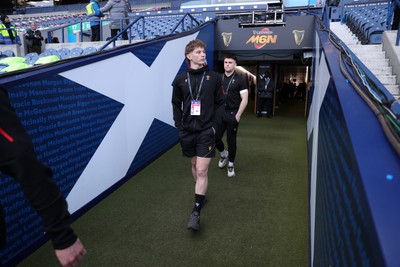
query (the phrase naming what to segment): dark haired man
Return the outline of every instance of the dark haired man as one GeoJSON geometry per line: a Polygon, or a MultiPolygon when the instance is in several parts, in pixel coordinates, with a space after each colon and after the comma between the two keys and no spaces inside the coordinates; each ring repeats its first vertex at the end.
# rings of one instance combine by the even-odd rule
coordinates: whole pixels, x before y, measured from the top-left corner
{"type": "Polygon", "coordinates": [[[183,156],[191,158],[191,164],[192,174],[195,181],[195,200],[192,212],[188,223],[187,228],[195,231],[199,230],[200,216],[200,212],[204,202],[208,184],[208,168],[212,157],[215,157],[215,113],[218,107],[222,104],[221,81],[220,75],[207,67],[206,62],[205,44],[200,40],[192,40],[186,45],[185,52],[185,57],[188,64],[188,69],[176,77],[172,83],[173,89],[172,97],[173,117],[175,124],[179,131],[179,137],[182,150],[183,156]]]}
{"type": "Polygon", "coordinates": [[[228,164],[227,171],[227,177],[234,177],[235,175],[234,163],[237,149],[237,133],[239,122],[248,102],[248,90],[246,82],[243,77],[235,72],[235,68],[237,65],[237,58],[233,55],[224,55],[224,72],[222,75],[222,91],[225,98],[224,104],[217,112],[217,118],[218,124],[216,138],[216,147],[220,153],[220,159],[218,163],[218,168],[225,168],[228,164]],[[222,138],[226,130],[228,151],[225,148],[222,138]]]}

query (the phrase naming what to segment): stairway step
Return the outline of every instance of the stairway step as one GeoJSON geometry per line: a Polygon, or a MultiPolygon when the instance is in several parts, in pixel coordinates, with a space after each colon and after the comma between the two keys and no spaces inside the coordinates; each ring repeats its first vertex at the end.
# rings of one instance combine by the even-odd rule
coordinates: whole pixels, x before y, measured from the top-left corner
{"type": "Polygon", "coordinates": [[[382,84],[387,85],[396,85],[396,75],[375,75],[376,77],[382,84]]]}
{"type": "Polygon", "coordinates": [[[358,38],[346,25],[339,22],[330,22],[330,30],[346,45],[375,76],[398,101],[400,101],[400,90],[399,85],[396,84],[396,75],[392,75],[393,71],[389,64],[389,59],[386,58],[386,53],[387,52],[383,51],[382,44],[374,45],[362,45],[360,40],[358,38]]]}
{"type": "Polygon", "coordinates": [[[386,58],[386,52],[382,51],[378,52],[368,52],[357,50],[352,52],[357,55],[360,58],[368,60],[369,59],[381,60],[386,58]]]}
{"type": "Polygon", "coordinates": [[[398,85],[384,85],[387,90],[395,97],[398,96],[399,98],[400,94],[400,89],[398,85]]]}
{"type": "Polygon", "coordinates": [[[375,75],[389,75],[389,76],[393,74],[392,69],[392,67],[388,66],[367,66],[370,71],[375,75]]]}
{"type": "Polygon", "coordinates": [[[385,67],[389,66],[389,59],[381,59],[377,60],[371,59],[360,59],[368,68],[368,66],[381,67],[385,67]]]}
{"type": "Polygon", "coordinates": [[[383,52],[381,43],[380,45],[348,45],[349,49],[351,49],[354,53],[354,51],[371,52],[383,52]]]}

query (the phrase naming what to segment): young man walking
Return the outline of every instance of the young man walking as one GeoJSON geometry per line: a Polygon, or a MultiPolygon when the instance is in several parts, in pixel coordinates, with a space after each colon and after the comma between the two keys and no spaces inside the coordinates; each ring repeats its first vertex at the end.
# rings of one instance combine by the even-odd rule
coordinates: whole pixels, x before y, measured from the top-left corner
{"type": "Polygon", "coordinates": [[[173,117],[175,124],[179,131],[179,137],[182,150],[183,156],[191,158],[191,167],[192,173],[195,183],[195,199],[193,209],[188,223],[187,228],[195,231],[199,230],[200,216],[200,212],[204,202],[208,184],[208,168],[212,157],[215,157],[215,113],[217,109],[222,103],[221,82],[221,78],[219,74],[209,69],[206,64],[205,44],[200,40],[192,40],[186,45],[185,52],[185,57],[188,64],[188,69],[176,77],[172,84],[173,88],[172,99],[173,113],[173,117]]]}
{"type": "Polygon", "coordinates": [[[236,143],[238,126],[242,115],[248,103],[248,89],[244,78],[238,74],[234,70],[237,65],[237,58],[233,55],[226,55],[224,58],[224,74],[222,74],[222,91],[225,98],[224,104],[217,112],[217,118],[218,124],[216,138],[216,147],[220,153],[220,159],[218,163],[218,168],[225,168],[228,164],[227,171],[227,177],[235,177],[234,163],[236,155],[237,147],[236,143]],[[226,130],[227,136],[227,143],[228,149],[226,151],[222,138],[226,130]]]}

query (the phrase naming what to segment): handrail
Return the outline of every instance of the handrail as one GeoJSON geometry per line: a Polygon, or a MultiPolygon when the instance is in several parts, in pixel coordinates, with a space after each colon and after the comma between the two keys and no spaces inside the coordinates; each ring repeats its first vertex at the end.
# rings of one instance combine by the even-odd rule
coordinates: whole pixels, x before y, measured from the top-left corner
{"type": "MultiPolygon", "coordinates": [[[[121,31],[115,36],[108,41],[100,48],[99,47],[99,51],[101,51],[105,49],[106,47],[112,43],[115,48],[115,43],[117,39],[129,30],[137,23],[139,23],[140,20],[143,20],[143,35],[144,33],[144,25],[145,25],[144,21],[144,17],[142,16],[141,16],[135,20],[128,25],[125,29],[121,31]]],[[[129,35],[129,42],[131,42],[132,37],[133,36],[129,35]]]]}
{"type": "MultiPolygon", "coordinates": [[[[147,37],[145,31],[145,21],[147,17],[143,16],[138,17],[127,26],[123,28],[123,21],[127,19],[113,19],[115,20],[119,20],[121,25],[122,30],[115,36],[107,41],[105,45],[100,48],[99,51],[103,50],[112,43],[115,48],[115,41],[122,35],[126,33],[132,29],[136,25],[137,25],[143,28],[139,33],[141,39],[145,39],[147,37]],[[143,22],[140,24],[141,20],[143,22]]],[[[76,22],[49,30],[47,33],[48,37],[48,42],[51,43],[53,32],[61,30],[62,34],[61,38],[61,42],[64,43],[65,41],[65,29],[73,25],[80,24],[77,30],[82,32],[83,27],[82,23],[90,23],[89,19],[84,21],[76,22]]],[[[169,32],[172,34],[176,31],[178,27],[182,27],[182,31],[185,31],[185,19],[190,17],[190,28],[198,27],[200,23],[191,13],[185,13],[182,17],[177,23],[175,27],[169,32]]],[[[100,28],[100,40],[102,40],[102,29],[103,23],[114,20],[112,19],[108,19],[106,20],[100,20],[101,27],[100,28]]],[[[130,44],[132,40],[132,35],[128,33],[129,38],[128,39],[130,44]]],[[[80,37],[80,41],[83,42],[83,36],[81,33],[80,37]]]]}
{"type": "Polygon", "coordinates": [[[185,31],[184,26],[184,19],[187,17],[191,18],[191,27],[193,27],[193,21],[197,23],[197,26],[201,25],[200,24],[190,13],[186,13],[179,21],[175,27],[171,30],[171,33],[174,33],[179,26],[180,25],[182,25],[182,31],[185,31]]]}
{"type": "MultiPolygon", "coordinates": [[[[64,44],[65,40],[64,34],[65,32],[65,28],[67,28],[70,26],[74,25],[79,24],[79,31],[82,32],[83,32],[83,23],[90,23],[90,21],[88,20],[82,20],[84,21],[75,22],[52,29],[47,32],[48,42],[49,43],[51,43],[52,37],[53,32],[60,30],[62,31],[62,41],[64,44]]],[[[100,41],[102,38],[103,33],[102,35],[103,28],[102,30],[103,23],[110,21],[119,21],[120,25],[120,28],[124,28],[123,26],[123,22],[124,20],[128,20],[128,18],[124,19],[122,18],[120,19],[113,19],[99,20],[100,24],[100,41]]],[[[83,42],[83,36],[81,33],[80,38],[80,42],[83,42]]]]}

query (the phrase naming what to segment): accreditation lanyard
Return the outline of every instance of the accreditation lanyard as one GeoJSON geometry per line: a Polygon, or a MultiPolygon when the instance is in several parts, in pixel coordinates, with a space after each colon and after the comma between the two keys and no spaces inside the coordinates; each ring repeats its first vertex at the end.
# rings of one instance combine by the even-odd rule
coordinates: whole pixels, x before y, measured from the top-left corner
{"type": "Polygon", "coordinates": [[[265,80],[265,90],[267,90],[270,80],[269,76],[268,78],[264,78],[265,80]]]}
{"type": "Polygon", "coordinates": [[[235,75],[235,72],[234,72],[228,84],[226,91],[225,92],[224,84],[224,80],[225,74],[222,74],[222,91],[224,95],[227,95],[232,81],[235,75]]]}
{"type": "Polygon", "coordinates": [[[187,73],[187,77],[189,89],[191,97],[191,115],[195,116],[199,116],[201,113],[201,102],[199,99],[200,94],[202,87],[205,75],[205,73],[204,71],[201,79],[200,84],[197,91],[196,98],[194,98],[193,92],[190,80],[190,75],[191,74],[187,73]]]}

